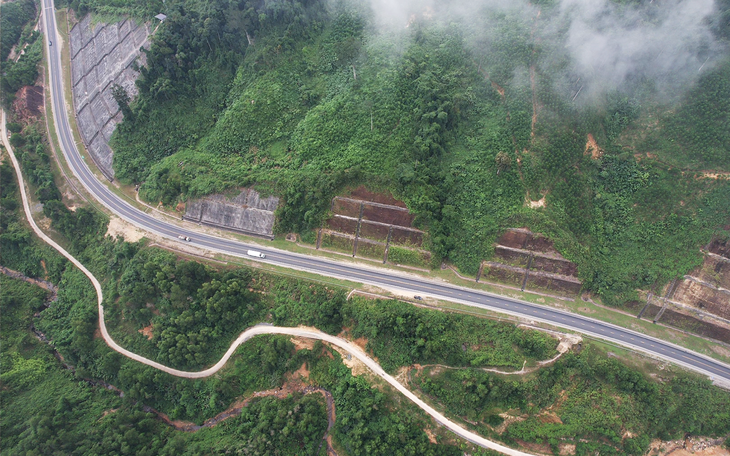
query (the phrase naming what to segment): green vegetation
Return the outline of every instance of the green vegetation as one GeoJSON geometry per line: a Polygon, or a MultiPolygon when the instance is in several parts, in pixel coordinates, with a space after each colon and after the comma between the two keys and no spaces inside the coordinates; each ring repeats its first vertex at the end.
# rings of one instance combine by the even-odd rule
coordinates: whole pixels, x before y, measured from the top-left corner
{"type": "MultiPolygon", "coordinates": [[[[727,395],[692,377],[677,377],[662,385],[600,354],[569,356],[525,382],[504,380],[470,368],[491,365],[518,367],[525,358],[528,362],[553,356],[555,341],[539,332],[521,330],[510,324],[426,310],[391,301],[346,300],[344,291],[245,269],[218,270],[192,262],[178,261],[172,254],[103,237],[103,230],[83,236],[75,248],[87,264],[104,280],[107,321],[114,337],[132,350],[182,367],[211,364],[239,331],[256,321],[267,320],[280,325],[308,324],[336,334],[345,326],[352,337],[367,337],[369,349],[390,372],[413,363],[445,363],[464,367],[452,377],[434,375],[423,389],[447,403],[448,409],[492,425],[499,423],[498,411],[518,408],[529,414],[537,426],[511,425],[500,439],[535,441],[578,440],[581,453],[618,451],[639,455],[648,434],[668,438],[687,428],[696,433],[721,434],[728,432],[727,395]],[[615,417],[584,413],[580,406],[591,410],[605,394],[620,394],[619,417],[628,416],[639,434],[633,439],[617,439],[615,417]],[[568,427],[557,427],[535,419],[535,414],[559,399],[561,390],[568,390],[577,405],[561,416],[568,427]],[[151,323],[152,342],[137,331],[151,323]],[[169,344],[169,333],[185,343],[169,344]],[[671,414],[659,407],[673,403],[671,414]]],[[[282,454],[316,454],[327,423],[320,395],[253,400],[239,416],[191,434],[172,430],[143,409],[143,405],[162,411],[172,419],[188,419],[199,423],[226,409],[236,398],[282,385],[289,374],[306,365],[310,382],[332,392],[338,417],[333,431],[336,444],[350,455],[402,454],[407,455],[457,455],[463,450],[450,445],[432,445],[423,430],[431,423],[420,410],[369,384],[363,376],[353,377],[336,353],[317,342],[311,350],[296,350],[288,337],[258,337],[241,346],[224,370],[206,380],[187,380],[170,377],[112,352],[95,333],[97,316],[95,290],[81,272],[61,262],[58,300],[36,317],[31,316],[43,307],[44,293],[24,283],[1,277],[0,317],[4,328],[0,354],[3,439],[0,443],[1,454],[45,454],[52,450],[82,454],[177,454],[222,453],[246,449],[265,453],[275,447],[282,454]],[[47,337],[74,371],[61,368],[48,346],[35,339],[28,330],[31,323],[47,337]],[[96,383],[101,380],[125,391],[124,399],[96,383]]],[[[3,213],[17,201],[17,189],[3,184],[3,213]]],[[[37,247],[32,243],[3,239],[24,258],[37,247]]],[[[9,168],[4,164],[0,177],[9,184],[9,168]]],[[[489,429],[481,425],[477,428],[491,436],[489,429]]]]}
{"type": "MultiPolygon", "coordinates": [[[[554,238],[559,249],[579,264],[586,285],[614,303],[631,296],[633,288],[665,281],[698,262],[690,253],[728,218],[728,185],[703,181],[657,162],[636,159],[622,149],[645,113],[636,97],[608,96],[602,109],[577,108],[556,95],[551,75],[538,68],[535,98],[544,106],[532,138],[530,68],[543,53],[558,52],[547,43],[537,48],[532,40],[532,18],[481,12],[490,30],[486,37],[458,23],[441,24],[418,18],[403,37],[375,33],[369,13],[349,4],[226,1],[104,2],[76,0],[70,6],[107,15],[130,14],[144,19],[164,9],[169,18],[157,31],[131,112],[115,137],[118,175],[130,181],[145,181],[142,196],[173,205],[178,199],[253,183],[286,199],[278,215],[279,231],[317,228],[328,210],[330,197],[347,185],[364,182],[394,191],[418,215],[417,224],[428,229],[435,262],[447,257],[465,271],[474,271],[503,227],[525,224],[554,238]],[[606,153],[599,161],[584,156],[586,133],[594,133],[606,153]],[[540,212],[522,208],[526,192],[533,196],[548,194],[548,207],[540,212]],[[473,49],[471,40],[489,42],[481,52],[473,49]]],[[[213,268],[159,250],[106,237],[106,219],[89,209],[67,210],[54,183],[41,126],[14,124],[12,141],[34,193],[58,238],[104,282],[108,329],[128,349],[176,367],[195,370],[214,363],[238,333],[255,322],[315,326],[329,333],[368,339],[367,349],[391,372],[409,365],[445,363],[456,369],[427,370],[415,379],[425,392],[445,404],[447,410],[476,422],[476,430],[511,444],[521,441],[548,443],[555,452],[561,443],[575,442],[577,454],[643,454],[649,438],[674,438],[684,433],[726,435],[730,432],[729,395],[692,376],[665,373],[660,383],[590,347],[522,379],[492,375],[476,368],[488,366],[516,367],[555,355],[553,338],[503,323],[421,309],[393,301],[345,300],[345,291],[247,269],[213,268]],[[528,415],[496,437],[493,427],[503,422],[498,413],[518,411],[528,415]],[[563,423],[538,417],[549,408],[563,423]]],[[[293,372],[305,365],[311,383],[331,391],[336,406],[335,443],[349,455],[457,455],[467,448],[431,444],[424,430],[433,424],[419,409],[346,369],[336,352],[320,343],[298,351],[288,337],[258,337],[241,346],[223,371],[204,381],[174,378],[120,356],[97,337],[96,295],[87,278],[32,235],[23,221],[13,171],[6,161],[0,167],[0,263],[32,277],[47,277],[59,286],[58,300],[44,311],[44,291],[0,275],[0,421],[2,454],[199,454],[203,453],[322,454],[321,438],[326,428],[325,406],[319,394],[252,400],[240,415],[192,434],[175,431],[146,411],[150,406],[174,418],[203,422],[254,391],[281,387],[293,372]],[[52,341],[52,346],[33,337],[31,325],[52,341]],[[123,399],[99,382],[111,384],[125,392],[123,399]]],[[[723,88],[723,66],[702,77],[692,102],[681,105],[698,116],[686,128],[698,132],[684,147],[716,147],[696,160],[722,167],[721,134],[704,127],[722,124],[724,105],[701,94],[723,88]]],[[[417,261],[410,251],[394,248],[395,259],[417,261]]],[[[680,128],[670,114],[657,128],[680,128]]],[[[26,49],[30,59],[41,42],[36,38],[26,49]]],[[[543,15],[555,13],[545,4],[543,15]]]]}
{"type": "MultiPolygon", "coordinates": [[[[354,378],[333,353],[318,343],[313,350],[296,350],[286,337],[258,337],[241,347],[225,369],[213,378],[202,380],[177,379],[131,361],[110,350],[101,339],[96,337],[96,300],[93,288],[81,272],[62,263],[57,301],[33,320],[33,325],[46,335],[74,371],[60,370],[49,349],[27,333],[32,314],[40,307],[42,292],[31,298],[3,282],[27,285],[2,278],[3,290],[9,290],[10,303],[3,302],[2,314],[15,329],[11,335],[45,353],[44,363],[33,359],[27,350],[3,339],[3,382],[14,386],[3,390],[3,410],[14,409],[14,398],[34,397],[22,404],[23,414],[3,414],[3,429],[10,429],[2,443],[2,453],[12,454],[23,450],[42,454],[52,447],[81,454],[132,452],[142,454],[193,454],[206,448],[222,452],[244,447],[264,449],[263,433],[280,430],[283,434],[276,448],[297,448],[318,443],[325,426],[323,406],[312,398],[261,401],[261,409],[254,402],[243,415],[190,436],[170,430],[141,409],[143,403],[167,414],[173,419],[190,419],[200,422],[226,409],[235,399],[251,392],[281,386],[287,374],[306,364],[311,372],[310,381],[331,391],[337,408],[336,441],[350,454],[458,454],[456,447],[432,445],[423,430],[426,417],[410,405],[397,405],[389,395],[372,388],[363,377],[354,378]],[[126,393],[123,400],[109,391],[73,379],[99,379],[114,385],[126,393]],[[22,304],[25,310],[21,314],[7,309],[22,304]],[[32,381],[39,372],[45,373],[43,382],[32,381]],[[300,415],[287,415],[287,410],[299,409],[300,415]],[[57,436],[38,442],[38,436],[57,436]],[[240,435],[248,436],[243,446],[240,435]]],[[[389,340],[403,347],[414,338],[435,337],[442,327],[454,325],[445,316],[395,305],[392,311],[379,311],[366,300],[345,301],[345,291],[245,270],[220,271],[192,262],[181,262],[167,252],[103,238],[103,229],[81,236],[75,245],[79,255],[105,282],[107,318],[112,334],[123,344],[143,354],[183,366],[206,364],[221,355],[215,351],[228,345],[235,334],[252,323],[267,319],[281,325],[309,324],[337,334],[346,323],[358,331],[357,320],[366,320],[375,325],[360,329],[383,347],[389,340]],[[386,326],[396,319],[406,319],[420,328],[414,334],[409,327],[387,332],[386,326]],[[202,332],[207,336],[205,351],[188,341],[202,332]],[[153,343],[137,331],[152,321],[153,343]],[[187,343],[170,345],[165,333],[173,333],[187,343]],[[190,325],[190,319],[205,321],[206,325],[190,325]]],[[[500,333],[510,334],[513,342],[529,335],[509,325],[468,319],[455,327],[490,330],[490,336],[479,336],[477,343],[498,343],[500,333]]],[[[3,165],[3,214],[7,205],[17,209],[17,189],[12,184],[10,169],[3,165]]],[[[415,351],[411,356],[420,361],[449,352],[450,341],[426,341],[427,351],[415,351]]],[[[485,349],[469,347],[463,355],[461,347],[451,351],[453,358],[479,365],[493,361],[484,357],[485,349]]],[[[24,257],[36,247],[7,239],[8,245],[24,257]]],[[[551,352],[553,342],[539,334],[532,338],[551,352]]],[[[410,360],[390,355],[392,368],[410,360]]],[[[501,356],[510,356],[511,344],[501,344],[501,356]]],[[[472,339],[457,339],[457,348],[472,339]]],[[[53,219],[54,228],[64,219],[53,219]]],[[[70,233],[57,228],[64,238],[70,233]]],[[[464,337],[454,331],[449,337],[464,337]]]]}
{"type": "Polygon", "coordinates": [[[416,266],[424,267],[428,267],[429,263],[422,253],[418,251],[394,246],[390,246],[388,252],[388,261],[392,263],[416,266]]]}
{"type": "MultiPolygon", "coordinates": [[[[12,134],[10,141],[14,151],[37,201],[43,204],[43,214],[53,221],[53,227],[68,239],[71,252],[80,253],[93,241],[103,236],[106,231],[106,218],[93,209],[83,207],[71,212],[63,203],[61,194],[55,184],[51,166],[47,140],[44,133],[46,129],[41,122],[34,122],[12,134]]],[[[18,236],[25,236],[21,221],[23,217],[8,217],[0,227],[0,243],[6,235],[10,240],[8,252],[12,254],[14,241],[14,231],[19,230],[18,236]]],[[[17,189],[17,179],[9,163],[1,174],[4,184],[3,192],[14,193],[17,189]]],[[[11,213],[22,214],[22,207],[11,202],[7,208],[11,213]]],[[[17,260],[22,263],[22,256],[17,260]]]]}
{"type": "MultiPolygon", "coordinates": [[[[321,2],[275,4],[211,2],[173,2],[167,5],[169,18],[157,31],[139,82],[140,93],[113,140],[116,174],[125,181],[144,182],[139,193],[148,200],[174,206],[179,200],[250,184],[283,197],[275,229],[304,233],[320,226],[329,208],[330,198],[349,185],[363,183],[392,191],[417,215],[416,225],[428,230],[434,265],[447,258],[465,273],[475,274],[481,261],[490,257],[494,240],[505,227],[526,225],[553,238],[560,252],[576,263],[585,287],[615,305],[634,297],[634,289],[655,287],[685,273],[701,260],[697,250],[730,218],[727,183],[702,181],[663,164],[665,159],[684,167],[725,169],[728,106],[724,95],[730,66],[722,63],[701,74],[698,84],[674,105],[666,106],[646,84],[632,82],[625,90],[610,92],[590,106],[567,101],[560,82],[571,63],[563,45],[565,31],[537,44],[534,37],[560,19],[557,7],[542,3],[539,22],[516,11],[479,10],[471,23],[417,17],[406,32],[379,32],[367,7],[346,2],[326,6],[321,2]],[[596,160],[585,154],[587,134],[594,135],[604,154],[596,160]],[[546,210],[525,208],[526,194],[535,199],[547,195],[546,210]],[[661,160],[636,160],[631,149],[661,154],[661,160]],[[649,127],[646,119],[656,110],[669,110],[657,125],[649,127]]],[[[426,262],[394,248],[390,260],[421,266],[426,262]]],[[[724,27],[718,22],[714,33],[722,37],[724,27]]]]}
{"type": "Polygon", "coordinates": [[[20,0],[12,2],[8,2],[2,6],[2,15],[0,18],[0,61],[5,62],[10,54],[12,47],[19,43],[23,44],[27,38],[31,35],[32,30],[31,21],[36,17],[36,9],[34,0],[20,0]]]}
{"type": "Polygon", "coordinates": [[[4,74],[2,80],[3,97],[6,102],[11,102],[15,97],[15,93],[22,87],[28,85],[33,85],[38,77],[38,71],[37,67],[41,60],[43,55],[43,41],[38,31],[33,31],[29,37],[23,54],[19,57],[17,61],[3,61],[1,67],[4,74]]]}
{"type": "Polygon", "coordinates": [[[113,2],[109,2],[102,0],[58,0],[54,2],[57,8],[70,7],[81,17],[91,12],[111,20],[118,19],[126,15],[137,19],[148,20],[157,14],[164,12],[164,1],[156,0],[147,0],[143,1],[133,0],[118,0],[113,2]]]}
{"type": "Polygon", "coordinates": [[[714,169],[726,171],[730,169],[730,149],[728,149],[728,133],[727,125],[730,118],[730,106],[727,101],[730,94],[730,62],[725,62],[706,73],[685,97],[684,101],[676,112],[668,113],[662,121],[662,127],[649,136],[641,146],[640,150],[648,152],[662,151],[663,158],[684,168],[695,170],[714,169]]]}
{"type": "Polygon", "coordinates": [[[120,454],[161,455],[200,454],[212,451],[218,454],[245,449],[254,454],[265,454],[275,448],[282,455],[316,454],[327,424],[323,400],[317,395],[304,396],[296,395],[282,400],[267,398],[253,400],[239,416],[230,418],[214,428],[200,430],[193,434],[174,431],[127,397],[123,398],[91,381],[80,381],[81,373],[62,369],[49,347],[32,336],[29,330],[33,313],[42,309],[45,292],[31,285],[0,276],[0,285],[4,291],[0,298],[0,307],[3,330],[1,337],[0,365],[2,369],[0,396],[0,426],[3,430],[0,454],[120,454]]]}
{"type": "Polygon", "coordinates": [[[36,12],[35,2],[31,0],[17,0],[19,1],[3,3],[0,19],[0,73],[1,77],[0,82],[0,100],[5,106],[9,106],[15,99],[15,94],[23,85],[32,85],[38,77],[37,66],[42,58],[43,50],[43,43],[40,32],[32,30],[35,24],[36,12]],[[15,45],[15,58],[10,59],[9,54],[15,45]]]}
{"type": "Polygon", "coordinates": [[[47,277],[54,282],[58,281],[67,261],[52,248],[34,237],[33,233],[24,221],[24,216],[20,201],[15,173],[9,161],[4,159],[0,167],[0,264],[20,272],[31,277],[47,277]]]}
{"type": "Polygon", "coordinates": [[[373,301],[354,298],[343,307],[345,326],[349,327],[353,337],[365,337],[369,340],[368,347],[386,370],[393,372],[400,367],[414,364],[441,363],[453,366],[505,366],[520,368],[525,358],[531,361],[545,359],[555,354],[555,340],[540,332],[520,329],[512,324],[496,322],[466,315],[448,314],[422,309],[397,301],[373,301]]]}
{"type": "MultiPolygon", "coordinates": [[[[338,354],[334,353],[334,361],[323,355],[309,364],[311,380],[334,393],[337,418],[335,433],[336,440],[348,455],[387,455],[395,453],[401,455],[426,455],[430,456],[445,455],[458,455],[464,453],[452,445],[432,445],[423,429],[431,421],[425,419],[422,411],[411,404],[400,400],[396,402],[383,391],[370,385],[364,376],[353,377],[349,369],[342,364],[338,354]],[[397,405],[399,413],[392,413],[397,405]]],[[[317,342],[312,352],[316,354],[321,350],[322,342],[317,342]]]]}
{"type": "Polygon", "coordinates": [[[386,370],[393,371],[399,367],[416,363],[444,362],[457,366],[507,366],[519,368],[526,358],[531,361],[548,358],[554,354],[555,340],[541,333],[517,329],[513,324],[493,322],[469,316],[446,315],[422,310],[399,302],[371,301],[356,297],[347,302],[345,291],[291,279],[280,278],[251,270],[218,271],[191,261],[181,262],[172,254],[159,250],[127,247],[123,257],[114,249],[114,262],[123,266],[117,281],[108,284],[106,312],[109,329],[114,338],[134,351],[179,369],[197,370],[212,364],[221,357],[237,334],[251,325],[271,319],[274,324],[286,326],[308,325],[336,335],[346,326],[354,337],[366,337],[370,342],[369,347],[386,370]],[[150,327],[153,336],[149,340],[139,332],[150,327]]]}
{"type": "Polygon", "coordinates": [[[556,455],[560,444],[576,444],[576,455],[601,454],[645,454],[652,439],[657,438],[664,440],[683,438],[686,434],[721,436],[730,434],[730,399],[727,393],[711,387],[709,381],[684,374],[673,375],[660,383],[612,358],[607,358],[605,352],[589,347],[579,354],[567,354],[555,363],[524,379],[516,379],[475,370],[455,370],[428,368],[416,377],[415,382],[422,390],[444,404],[452,413],[480,423],[480,429],[487,435],[495,435],[493,428],[504,422],[499,413],[507,412],[511,415],[528,414],[527,419],[511,423],[500,437],[505,442],[523,441],[549,444],[556,455]]]}

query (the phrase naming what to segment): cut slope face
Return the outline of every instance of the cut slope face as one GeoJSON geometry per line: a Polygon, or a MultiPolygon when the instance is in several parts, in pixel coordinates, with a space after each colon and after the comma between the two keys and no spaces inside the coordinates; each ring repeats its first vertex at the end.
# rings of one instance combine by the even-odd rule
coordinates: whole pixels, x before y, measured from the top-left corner
{"type": "Polygon", "coordinates": [[[108,179],[113,179],[114,171],[112,167],[113,153],[107,144],[117,124],[122,121],[123,116],[111,92],[112,86],[116,84],[123,87],[132,98],[138,92],[134,82],[140,73],[133,69],[133,63],[142,56],[141,49],[149,46],[150,29],[148,25],[139,25],[129,19],[113,24],[99,23],[92,27],[91,16],[87,16],[72,28],[69,34],[74,111],[82,138],[92,158],[108,179]]]}
{"type": "Polygon", "coordinates": [[[331,205],[332,214],[318,234],[317,247],[338,251],[356,256],[365,257],[408,266],[427,267],[431,256],[428,251],[422,249],[426,233],[413,227],[414,214],[410,213],[405,204],[388,194],[372,192],[361,185],[347,194],[333,198],[331,205]]]}
{"type": "Polygon", "coordinates": [[[273,239],[273,230],[276,209],[279,203],[279,198],[271,196],[266,198],[261,198],[259,193],[252,189],[245,188],[236,196],[231,198],[218,194],[195,200],[189,201],[183,219],[189,221],[256,236],[273,239]]]}
{"type": "Polygon", "coordinates": [[[576,265],[561,256],[554,247],[550,239],[523,228],[514,228],[506,231],[499,239],[495,248],[495,254],[494,261],[484,262],[482,274],[490,279],[519,285],[523,289],[545,289],[568,295],[574,295],[580,292],[583,283],[576,277],[577,269],[576,265]]]}
{"type": "Polygon", "coordinates": [[[14,110],[20,119],[24,122],[29,122],[31,118],[38,118],[41,114],[41,109],[43,105],[43,87],[37,86],[24,86],[17,92],[15,101],[13,103],[14,110]]]}
{"type": "Polygon", "coordinates": [[[708,245],[704,258],[703,264],[698,268],[685,275],[678,284],[672,298],[679,303],[708,313],[730,322],[730,241],[716,239],[708,245]]]}

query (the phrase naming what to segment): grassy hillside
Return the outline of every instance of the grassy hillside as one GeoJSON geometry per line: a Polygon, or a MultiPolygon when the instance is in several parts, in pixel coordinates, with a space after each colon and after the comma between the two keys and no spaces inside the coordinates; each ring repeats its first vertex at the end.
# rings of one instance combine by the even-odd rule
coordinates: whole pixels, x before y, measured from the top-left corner
{"type": "MultiPolygon", "coordinates": [[[[276,225],[278,232],[304,232],[320,225],[328,210],[330,198],[347,186],[361,183],[393,192],[417,215],[416,224],[429,231],[435,264],[446,258],[467,273],[474,273],[482,260],[489,258],[495,237],[507,226],[527,226],[553,237],[560,252],[576,263],[585,287],[616,303],[632,297],[635,289],[661,285],[700,263],[699,249],[729,218],[727,181],[696,178],[697,170],[730,170],[726,137],[729,111],[726,94],[730,71],[723,48],[727,33],[722,22],[707,27],[712,52],[699,49],[692,58],[707,58],[701,72],[676,69],[667,76],[637,69],[618,84],[604,83],[597,74],[580,75],[576,58],[571,52],[571,19],[557,2],[538,2],[507,8],[481,8],[464,14],[458,1],[413,15],[406,24],[382,28],[379,13],[362,4],[346,2],[231,2],[216,0],[167,2],[168,20],[158,28],[139,83],[140,94],[113,139],[116,173],[122,181],[143,182],[140,193],[147,200],[168,204],[242,185],[253,185],[283,198],[276,225]],[[530,209],[525,200],[546,198],[545,209],[530,209]],[[589,133],[601,150],[585,153],[589,133]]],[[[644,4],[620,6],[658,29],[664,12],[644,4]]]]}

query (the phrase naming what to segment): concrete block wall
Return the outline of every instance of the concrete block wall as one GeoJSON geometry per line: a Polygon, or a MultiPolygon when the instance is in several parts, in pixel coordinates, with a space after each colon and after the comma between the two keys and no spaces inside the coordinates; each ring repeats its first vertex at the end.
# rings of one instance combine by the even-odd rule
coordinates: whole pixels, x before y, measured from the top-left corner
{"type": "Polygon", "coordinates": [[[145,63],[141,48],[149,46],[150,27],[145,24],[138,24],[131,20],[126,20],[113,24],[98,23],[92,26],[92,17],[88,15],[71,29],[69,38],[70,44],[72,87],[75,114],[82,138],[93,160],[110,181],[114,177],[113,162],[113,152],[107,144],[116,126],[123,118],[118,106],[111,94],[111,88],[115,83],[123,86],[132,98],[138,93],[134,83],[139,74],[131,68],[134,61],[141,65],[145,63]]]}

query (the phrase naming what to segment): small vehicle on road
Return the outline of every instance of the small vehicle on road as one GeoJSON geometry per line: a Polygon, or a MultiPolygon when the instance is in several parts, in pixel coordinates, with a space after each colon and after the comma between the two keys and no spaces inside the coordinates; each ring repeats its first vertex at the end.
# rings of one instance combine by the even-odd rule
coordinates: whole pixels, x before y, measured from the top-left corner
{"type": "Polygon", "coordinates": [[[184,241],[190,242],[192,240],[189,237],[181,235],[179,235],[178,238],[184,241]]]}
{"type": "Polygon", "coordinates": [[[420,296],[416,295],[415,297],[414,295],[414,299],[418,300],[422,300],[424,299],[420,296]]]}
{"type": "Polygon", "coordinates": [[[49,46],[52,46],[52,41],[49,40],[49,46]]]}
{"type": "Polygon", "coordinates": [[[261,258],[263,259],[266,258],[266,255],[258,251],[251,250],[247,250],[247,255],[254,257],[261,258]]]}

